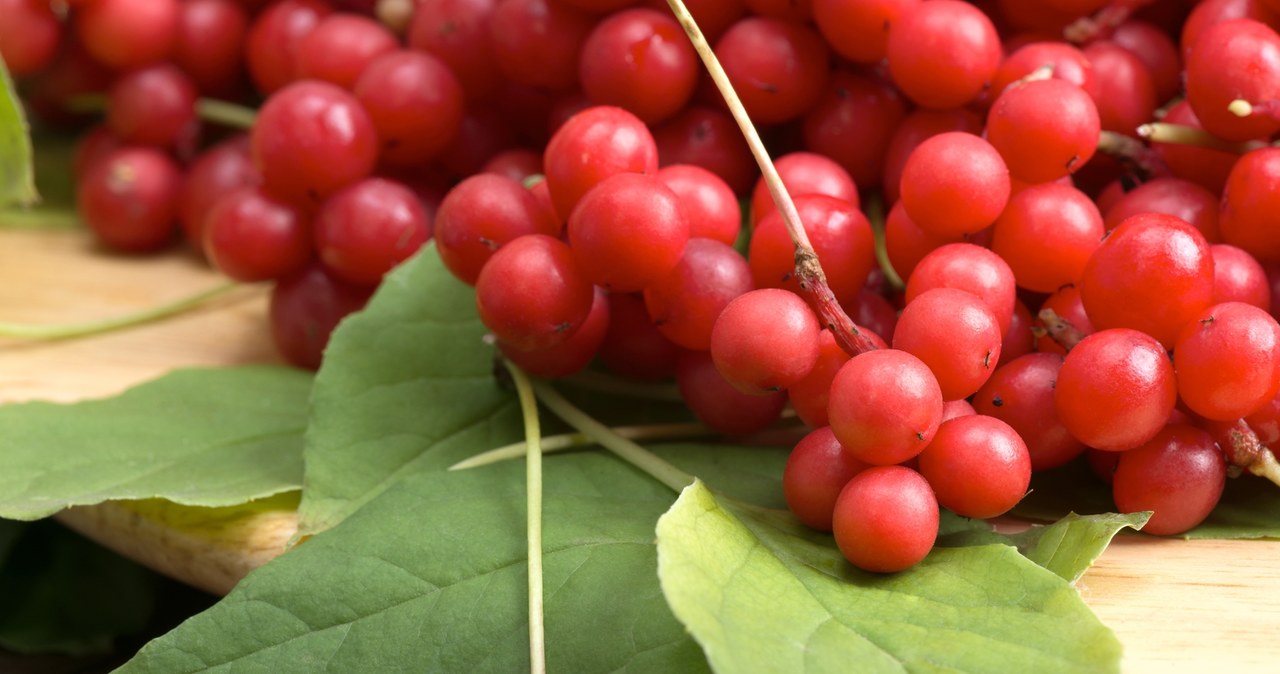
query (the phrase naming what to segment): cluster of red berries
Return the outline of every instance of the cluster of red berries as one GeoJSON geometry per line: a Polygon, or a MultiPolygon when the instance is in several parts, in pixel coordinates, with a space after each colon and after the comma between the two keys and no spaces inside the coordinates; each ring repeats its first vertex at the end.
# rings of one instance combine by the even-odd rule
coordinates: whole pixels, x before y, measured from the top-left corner
{"type": "Polygon", "coordinates": [[[1280,229],[1270,225],[1280,199],[1280,151],[1267,144],[1280,127],[1280,3],[1276,0],[985,0],[691,0],[687,3],[768,146],[826,276],[826,287],[800,283],[792,238],[735,125],[666,4],[657,0],[434,0],[334,3],[317,0],[79,0],[60,16],[38,0],[1,0],[0,50],[42,118],[65,116],[67,99],[109,81],[106,126],[81,147],[79,167],[82,214],[106,241],[130,250],[167,243],[176,222],[228,276],[277,282],[275,307],[296,307],[281,348],[297,362],[316,365],[327,331],[299,315],[338,317],[358,307],[385,272],[431,237],[448,270],[476,288],[477,310],[505,356],[539,377],[565,377],[594,363],[641,381],[674,379],[693,414],[725,435],[748,435],[771,425],[789,408],[814,431],[796,446],[783,479],[787,502],[806,525],[832,531],[845,556],[864,570],[893,571],[916,564],[934,545],[940,505],[968,518],[1000,516],[1025,495],[1031,473],[1086,459],[1112,487],[1118,509],[1156,511],[1146,530],[1173,534],[1197,525],[1218,502],[1230,465],[1246,467],[1280,437],[1280,328],[1271,312],[1280,277],[1280,229]],[[195,121],[199,95],[264,102],[248,136],[219,138],[195,121]],[[828,291],[854,322],[859,349],[817,318],[816,294],[828,291]],[[882,271],[862,198],[885,202],[882,271]]]}

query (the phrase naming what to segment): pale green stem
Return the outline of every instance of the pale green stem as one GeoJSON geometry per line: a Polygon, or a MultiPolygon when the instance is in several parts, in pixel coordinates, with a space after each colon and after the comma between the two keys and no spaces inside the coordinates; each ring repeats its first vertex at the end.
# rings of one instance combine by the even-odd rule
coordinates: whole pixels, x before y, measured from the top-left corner
{"type": "Polygon", "coordinates": [[[184,312],[240,286],[237,282],[229,282],[176,301],[144,310],[136,313],[109,319],[80,323],[53,325],[40,325],[0,322],[0,337],[6,337],[39,340],[54,340],[88,336],[134,326],[154,321],[184,312]]]}
{"type": "MultiPolygon", "coordinates": [[[[618,435],[629,440],[666,440],[699,438],[716,436],[716,432],[700,423],[674,423],[646,425],[612,427],[611,430],[618,435]]],[[[524,456],[528,446],[526,442],[517,442],[480,453],[450,466],[447,470],[461,470],[474,468],[524,456]]],[[[598,444],[592,438],[582,433],[575,432],[543,437],[540,442],[543,454],[598,444]]]]}
{"type": "Polygon", "coordinates": [[[539,401],[565,422],[624,460],[672,489],[678,493],[694,481],[694,477],[682,471],[636,443],[620,436],[611,429],[576,407],[553,388],[545,382],[534,380],[530,383],[539,401]]]}
{"type": "Polygon", "coordinates": [[[504,361],[515,385],[520,402],[526,438],[527,544],[530,669],[533,674],[545,674],[545,636],[543,602],[542,536],[542,490],[541,433],[536,399],[527,376],[517,367],[509,361],[504,361]]]}
{"type": "Polygon", "coordinates": [[[1165,122],[1151,122],[1138,127],[1136,131],[1139,136],[1151,142],[1197,146],[1239,154],[1243,154],[1253,149],[1264,147],[1265,143],[1248,142],[1240,143],[1224,140],[1200,128],[1184,125],[1165,122]]]}
{"type": "Polygon", "coordinates": [[[248,107],[219,100],[206,98],[199,98],[196,104],[197,115],[203,120],[231,128],[246,130],[252,128],[256,115],[256,111],[248,107]]]}
{"type": "Polygon", "coordinates": [[[875,257],[880,268],[890,286],[897,290],[905,289],[905,282],[893,267],[887,253],[886,232],[886,217],[883,201],[877,196],[872,195],[866,201],[865,206],[866,214],[871,225],[874,239],[874,249],[875,257]]]}
{"type": "MultiPolygon", "coordinates": [[[[210,98],[198,98],[195,105],[196,114],[200,119],[230,128],[246,130],[251,128],[256,117],[256,111],[250,107],[210,98]]],[[[94,113],[105,111],[108,101],[104,94],[87,94],[71,98],[67,106],[71,112],[94,113]]]]}

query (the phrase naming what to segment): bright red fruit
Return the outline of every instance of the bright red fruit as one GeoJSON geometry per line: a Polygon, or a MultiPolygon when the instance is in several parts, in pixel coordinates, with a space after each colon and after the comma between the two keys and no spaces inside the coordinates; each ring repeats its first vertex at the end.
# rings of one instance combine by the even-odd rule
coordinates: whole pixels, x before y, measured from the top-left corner
{"type": "Polygon", "coordinates": [[[783,389],[806,376],[818,359],[820,325],[808,304],[796,294],[782,289],[757,289],[739,296],[725,307],[716,320],[711,335],[711,355],[720,373],[738,389],[747,393],[760,394],[783,389]]]}
{"type": "Polygon", "coordinates": [[[842,444],[860,460],[877,465],[895,464],[914,458],[932,440],[942,416],[943,396],[937,380],[926,364],[911,354],[895,349],[878,349],[855,356],[841,367],[832,382],[828,407],[829,423],[842,444]]]}
{"type": "Polygon", "coordinates": [[[887,573],[902,571],[922,561],[931,550],[937,538],[940,516],[938,502],[930,485],[919,473],[903,466],[882,466],[866,468],[848,482],[837,499],[833,516],[833,531],[837,545],[847,560],[864,571],[887,573]]]}

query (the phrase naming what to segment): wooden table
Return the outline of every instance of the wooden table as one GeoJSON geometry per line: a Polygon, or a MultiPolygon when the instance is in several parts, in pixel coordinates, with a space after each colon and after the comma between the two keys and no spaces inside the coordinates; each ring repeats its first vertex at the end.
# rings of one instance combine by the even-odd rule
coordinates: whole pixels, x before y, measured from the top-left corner
{"type": "MultiPolygon", "coordinates": [[[[1187,541],[1121,536],[1078,584],[1082,596],[1125,645],[1125,672],[1280,672],[1280,541],[1187,541]]],[[[69,401],[111,395],[176,367],[276,362],[265,325],[265,289],[248,287],[196,311],[158,323],[101,336],[62,342],[39,343],[0,339],[0,403],[33,400],[69,401]]],[[[176,252],[155,257],[112,257],[95,248],[83,234],[73,231],[41,232],[0,229],[0,321],[63,322],[109,317],[181,297],[221,282],[191,254],[176,252]]]]}

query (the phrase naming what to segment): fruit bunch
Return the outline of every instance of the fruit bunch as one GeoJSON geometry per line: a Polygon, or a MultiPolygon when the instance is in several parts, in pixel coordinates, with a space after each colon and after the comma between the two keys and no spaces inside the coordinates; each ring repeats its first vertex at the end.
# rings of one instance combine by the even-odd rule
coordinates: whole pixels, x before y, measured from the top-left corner
{"type": "Polygon", "coordinates": [[[331,3],[314,0],[81,0],[56,12],[45,1],[1,0],[0,50],[36,113],[50,122],[75,120],[68,107],[85,93],[105,93],[105,122],[87,136],[77,157],[81,214],[106,244],[129,251],[167,245],[176,227],[232,279],[276,282],[272,315],[280,348],[296,362],[316,366],[331,325],[362,304],[386,272],[430,238],[448,270],[476,289],[477,312],[505,357],[536,377],[563,378],[593,365],[642,382],[674,379],[684,402],[703,423],[728,436],[750,436],[791,412],[811,430],[795,447],[783,479],[786,500],[802,523],[830,532],[851,563],[874,572],[905,569],[923,558],[936,542],[940,506],[964,517],[995,518],[1019,503],[1034,472],[1087,460],[1124,512],[1154,510],[1147,532],[1172,535],[1195,526],[1215,507],[1229,474],[1280,475],[1269,447],[1280,440],[1280,327],[1272,312],[1280,266],[1280,231],[1270,223],[1279,199],[1280,152],[1268,144],[1280,127],[1280,3],[1273,0],[1047,0],[1041,4],[1006,0],[694,0],[686,22],[657,0],[435,0],[331,3]],[[208,124],[221,110],[210,97],[258,107],[245,136],[208,124]],[[774,157],[755,170],[756,136],[738,131],[743,118],[756,126],[774,157]]]}

